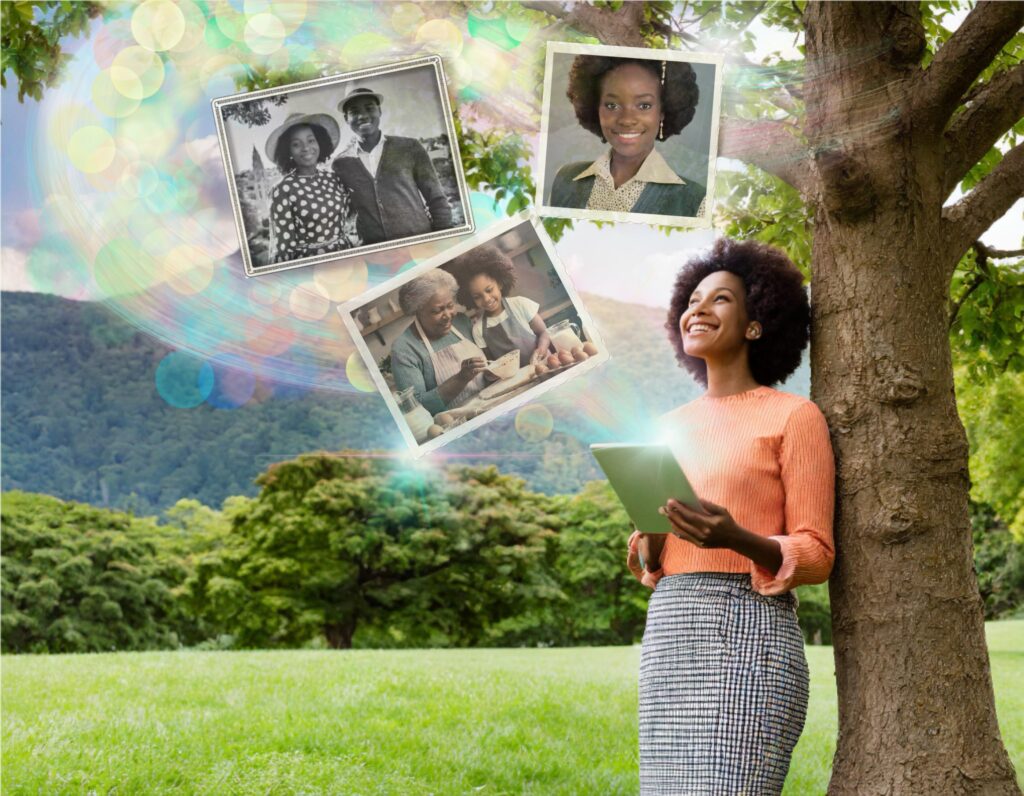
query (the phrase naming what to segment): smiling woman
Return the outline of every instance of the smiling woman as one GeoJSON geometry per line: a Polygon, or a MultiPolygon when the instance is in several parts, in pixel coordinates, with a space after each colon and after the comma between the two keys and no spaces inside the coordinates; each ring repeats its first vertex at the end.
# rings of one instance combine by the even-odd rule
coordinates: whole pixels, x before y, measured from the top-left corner
{"type": "Polygon", "coordinates": [[[673,452],[699,499],[697,506],[671,499],[659,511],[670,520],[671,534],[633,534],[629,541],[628,565],[643,583],[654,587],[643,640],[640,677],[640,773],[642,793],[781,793],[793,749],[803,729],[808,701],[808,672],[791,589],[826,580],[833,564],[834,460],[824,416],[811,401],[772,389],[795,370],[809,338],[809,306],[800,273],[782,252],[756,242],[720,240],[707,254],[687,262],[677,278],[665,326],[679,361],[707,390],[703,396],[668,413],[662,421],[673,452]]]}

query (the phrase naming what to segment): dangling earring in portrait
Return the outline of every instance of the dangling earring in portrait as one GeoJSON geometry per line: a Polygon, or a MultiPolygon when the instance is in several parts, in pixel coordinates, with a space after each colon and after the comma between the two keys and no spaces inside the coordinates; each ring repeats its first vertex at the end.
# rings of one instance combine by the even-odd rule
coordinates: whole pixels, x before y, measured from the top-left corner
{"type": "MultiPolygon", "coordinates": [[[[662,103],[664,103],[664,99],[665,91],[664,91],[667,69],[667,62],[663,60],[661,63],[661,81],[660,79],[662,103]]],[[[659,126],[658,141],[665,141],[664,132],[664,114],[663,112],[659,126]]]]}

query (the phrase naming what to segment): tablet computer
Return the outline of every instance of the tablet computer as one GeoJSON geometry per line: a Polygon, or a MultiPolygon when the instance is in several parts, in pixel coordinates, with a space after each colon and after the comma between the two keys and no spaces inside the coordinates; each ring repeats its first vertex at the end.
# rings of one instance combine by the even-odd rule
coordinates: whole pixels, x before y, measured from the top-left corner
{"type": "Polygon", "coordinates": [[[590,445],[592,452],[635,526],[644,533],[671,533],[669,520],[657,512],[670,498],[699,508],[700,504],[686,477],[668,446],[619,443],[590,445]]]}

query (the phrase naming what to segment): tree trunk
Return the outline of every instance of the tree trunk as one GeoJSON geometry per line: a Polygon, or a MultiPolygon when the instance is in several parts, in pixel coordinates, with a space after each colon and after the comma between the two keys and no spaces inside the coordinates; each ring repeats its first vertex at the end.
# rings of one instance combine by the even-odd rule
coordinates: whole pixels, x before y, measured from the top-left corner
{"type": "Polygon", "coordinates": [[[357,620],[353,617],[340,622],[330,623],[326,624],[324,628],[325,635],[328,645],[332,649],[351,649],[354,635],[357,625],[357,620]]]}
{"type": "Polygon", "coordinates": [[[812,396],[828,418],[837,457],[837,562],[830,584],[839,703],[839,735],[829,794],[1020,794],[997,724],[980,597],[973,568],[968,508],[967,442],[956,409],[948,334],[949,251],[941,251],[942,139],[912,118],[907,86],[916,73],[924,40],[916,3],[826,3],[807,6],[807,137],[821,194],[809,198],[816,212],[813,248],[813,307],[812,396]]]}

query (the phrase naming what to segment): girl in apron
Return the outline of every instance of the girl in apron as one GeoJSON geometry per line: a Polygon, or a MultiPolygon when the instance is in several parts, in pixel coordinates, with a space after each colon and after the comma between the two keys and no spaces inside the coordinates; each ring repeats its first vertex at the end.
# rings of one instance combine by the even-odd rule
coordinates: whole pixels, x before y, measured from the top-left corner
{"type": "Polygon", "coordinates": [[[454,259],[449,267],[455,275],[459,285],[457,299],[465,307],[475,306],[480,312],[473,326],[473,339],[477,346],[485,349],[492,360],[517,349],[520,354],[520,367],[542,361],[550,352],[551,341],[545,324],[538,312],[540,304],[524,296],[509,296],[516,283],[516,269],[510,258],[495,245],[481,246],[454,259]]]}

